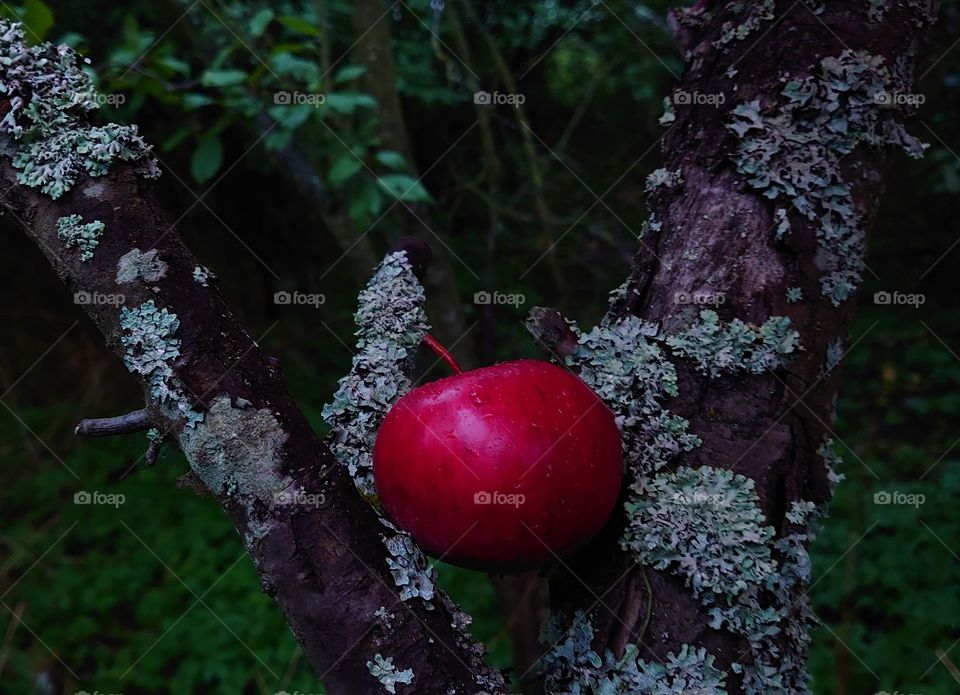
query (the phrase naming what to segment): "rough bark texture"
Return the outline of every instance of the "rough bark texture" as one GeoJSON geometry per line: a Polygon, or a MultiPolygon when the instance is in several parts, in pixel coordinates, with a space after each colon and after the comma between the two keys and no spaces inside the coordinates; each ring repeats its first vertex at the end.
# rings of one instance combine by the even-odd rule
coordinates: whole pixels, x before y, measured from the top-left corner
{"type": "MultiPolygon", "coordinates": [[[[721,40],[723,35],[744,22],[743,5],[760,9],[761,3],[700,2],[673,22],[688,65],[678,89],[690,94],[725,94],[724,105],[675,106],[675,119],[661,146],[666,172],[682,171],[682,183],[656,186],[649,209],[662,226],[643,237],[624,300],[614,304],[613,316],[634,315],[658,324],[666,334],[689,325],[691,308],[677,303],[677,293],[723,292],[725,300],[716,310],[724,321],[738,318],[758,325],[771,316],[788,316],[804,348],[781,371],[709,379],[687,362],[677,361],[679,396],[667,403],[670,411],[690,420],[690,431],[700,436],[703,445],[675,459],[679,465],[696,468],[707,465],[740,473],[754,480],[766,522],[782,535],[785,513],[792,501],[828,502],[830,494],[827,469],[817,450],[828,434],[838,383],[827,357],[831,345],[842,344],[845,350],[855,302],[849,299],[835,306],[821,292],[816,225],[791,211],[792,231],[777,242],[775,204],[747,184],[733,162],[739,139],[727,126],[730,111],[738,104],[759,100],[764,113],[774,109],[788,80],[814,74],[823,58],[838,56],[850,49],[881,57],[911,85],[920,41],[932,18],[928,3],[890,2],[881,21],[868,21],[866,1],[817,3],[776,3],[775,15],[763,21],[743,39],[721,40]],[[804,301],[788,302],[786,292],[788,287],[801,287],[804,301]]],[[[627,641],[639,641],[641,658],[661,662],[685,644],[704,646],[722,672],[745,657],[746,640],[729,632],[711,628],[704,608],[675,573],[646,568],[650,593],[639,579],[642,571],[619,545],[627,518],[622,509],[588,550],[551,580],[553,608],[593,610],[596,652],[609,648],[619,655],[627,641]],[[645,612],[652,607],[650,622],[640,634],[645,612]]],[[[885,159],[884,149],[858,146],[852,153],[836,158],[855,208],[868,223],[876,213],[885,159]]],[[[532,331],[550,355],[567,355],[577,339],[556,312],[541,310],[531,317],[532,331]]],[[[728,691],[740,692],[739,676],[728,673],[728,691]]]]}
{"type": "MultiPolygon", "coordinates": [[[[196,473],[209,479],[212,467],[231,468],[238,488],[212,490],[237,527],[259,572],[265,592],[275,599],[329,694],[383,693],[383,687],[371,674],[367,664],[378,653],[392,657],[398,669],[413,668],[417,693],[475,693],[477,675],[500,676],[486,668],[458,632],[449,600],[436,599],[430,611],[419,600],[401,601],[385,562],[386,552],[379,536],[384,530],[372,509],[358,495],[351,480],[306,421],[286,391],[277,362],[262,352],[233,316],[213,282],[205,287],[192,277],[198,263],[169,222],[144,181],[127,164],[117,165],[104,177],[84,179],[57,201],[16,183],[16,172],[6,161],[0,167],[0,199],[41,248],[61,279],[74,291],[105,295],[123,294],[128,308],[153,300],[179,317],[180,354],[173,375],[185,386],[196,408],[205,412],[204,422],[191,429],[167,416],[145,384],[145,395],[153,425],[179,442],[196,473]],[[103,236],[92,259],[83,263],[66,251],[57,236],[57,219],[70,213],[102,221],[109,232],[103,236]],[[117,283],[120,258],[133,249],[155,249],[168,268],[163,278],[117,283]],[[320,505],[271,505],[252,499],[251,490],[269,491],[279,473],[294,483],[283,487],[323,496],[320,505]],[[276,471],[264,459],[264,448],[276,445],[276,471]],[[374,615],[382,606],[395,615],[388,626],[374,615]]],[[[118,305],[86,303],[85,308],[118,356],[125,356],[118,305]]]]}

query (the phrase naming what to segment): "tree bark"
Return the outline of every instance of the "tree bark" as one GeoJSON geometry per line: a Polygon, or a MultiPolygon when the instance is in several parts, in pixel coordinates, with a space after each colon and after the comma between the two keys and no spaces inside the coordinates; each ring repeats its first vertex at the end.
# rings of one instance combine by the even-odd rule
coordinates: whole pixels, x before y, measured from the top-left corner
{"type": "MultiPolygon", "coordinates": [[[[170,415],[141,379],[152,424],[179,444],[194,470],[232,518],[259,573],[264,591],[278,603],[316,673],[331,694],[382,693],[383,689],[366,664],[378,653],[392,656],[398,669],[413,669],[417,692],[446,694],[449,688],[472,693],[478,676],[502,683],[499,674],[483,665],[482,650],[453,625],[458,621],[456,607],[443,595],[435,599],[432,611],[418,600],[402,601],[385,562],[386,552],[379,536],[385,532],[374,511],[357,495],[352,481],[291,400],[275,360],[264,354],[237,321],[213,283],[205,286],[192,277],[197,263],[143,181],[129,164],[115,165],[105,177],[85,177],[57,201],[17,183],[15,171],[7,160],[0,164],[0,195],[4,209],[17,218],[70,290],[96,296],[122,294],[127,308],[152,300],[179,318],[180,354],[173,373],[205,420],[192,428],[170,415]],[[92,259],[84,262],[64,248],[57,235],[57,219],[70,214],[103,221],[106,230],[92,259]],[[117,277],[120,258],[134,249],[153,249],[168,268],[162,278],[119,283],[117,277]],[[323,501],[314,506],[269,505],[262,497],[272,491],[301,490],[323,501]],[[375,616],[381,606],[394,615],[389,624],[375,616]],[[219,472],[229,471],[231,480],[211,487],[219,472]]],[[[117,303],[88,303],[83,306],[119,357],[126,355],[117,303]]]]}
{"type": "MultiPolygon", "coordinates": [[[[772,316],[788,316],[804,348],[783,370],[711,379],[687,362],[676,360],[679,395],[667,403],[671,413],[687,418],[703,444],[673,460],[677,466],[710,466],[742,474],[753,480],[765,520],[781,539],[791,526],[784,516],[792,503],[806,500],[824,506],[832,495],[827,466],[817,449],[832,432],[830,423],[838,387],[837,348],[852,349],[848,336],[855,305],[853,298],[835,303],[821,292],[822,249],[817,245],[821,211],[811,220],[789,207],[790,231],[778,241],[776,209],[789,204],[766,196],[736,164],[740,138],[730,129],[733,108],[758,99],[761,114],[774,114],[788,82],[815,75],[822,60],[855,51],[881,57],[905,91],[911,91],[920,43],[934,18],[930,3],[887,3],[882,18],[868,16],[868,3],[830,2],[813,11],[806,3],[747,3],[702,2],[671,17],[688,65],[675,94],[726,95],[725,104],[674,106],[673,123],[662,144],[664,171],[682,173],[682,183],[655,186],[649,203],[652,225],[641,242],[624,295],[612,307],[608,320],[632,315],[654,323],[666,334],[684,328],[691,319],[690,308],[677,302],[703,292],[722,293],[724,301],[714,308],[721,317],[759,324],[772,316]],[[761,18],[743,39],[730,32],[745,23],[745,13],[761,18]],[[788,299],[787,288],[801,288],[802,300],[788,299]],[[762,18],[767,5],[773,13],[762,18]]],[[[705,608],[674,571],[640,567],[620,545],[629,516],[622,508],[588,549],[551,578],[551,601],[554,609],[591,611],[595,652],[611,649],[619,657],[628,643],[637,643],[642,658],[663,663],[685,645],[703,646],[726,675],[728,692],[743,692],[740,677],[730,669],[750,651],[744,638],[728,630],[712,628],[705,608]]],[[[864,230],[877,213],[887,149],[859,143],[849,154],[829,153],[827,165],[835,167],[864,230]]],[[[576,348],[577,335],[554,310],[537,309],[528,324],[548,355],[564,358],[576,348]]]]}

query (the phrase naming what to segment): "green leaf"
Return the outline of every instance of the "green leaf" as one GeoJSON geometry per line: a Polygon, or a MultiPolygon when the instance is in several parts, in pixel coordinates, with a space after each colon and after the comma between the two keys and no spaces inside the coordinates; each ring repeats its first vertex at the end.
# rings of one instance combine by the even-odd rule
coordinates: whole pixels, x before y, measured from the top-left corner
{"type": "Polygon", "coordinates": [[[262,9],[251,19],[248,26],[248,30],[251,35],[258,38],[265,30],[274,17],[274,12],[270,9],[262,9]]]}
{"type": "Polygon", "coordinates": [[[196,93],[186,93],[183,97],[183,105],[185,110],[193,110],[214,103],[215,100],[206,94],[196,93]]]}
{"type": "Polygon", "coordinates": [[[26,34],[31,43],[35,41],[42,41],[45,36],[54,23],[54,18],[53,14],[46,4],[40,0],[28,0],[24,3],[23,16],[22,20],[28,30],[26,34]]]}
{"type": "Polygon", "coordinates": [[[236,85],[241,83],[246,79],[247,75],[246,71],[232,69],[220,70],[212,69],[204,72],[201,78],[201,85],[209,87],[223,87],[236,85]]]}
{"type": "Polygon", "coordinates": [[[268,112],[279,125],[291,130],[296,128],[308,120],[318,107],[307,104],[292,105],[276,104],[268,108],[268,112]]]}
{"type": "Polygon", "coordinates": [[[350,197],[348,203],[348,215],[356,224],[368,224],[380,212],[383,202],[383,198],[378,186],[368,179],[363,181],[356,191],[350,197]]]}
{"type": "Polygon", "coordinates": [[[401,174],[390,174],[378,178],[378,183],[385,192],[394,198],[406,202],[433,202],[433,199],[421,183],[409,175],[401,174]]]}
{"type": "Polygon", "coordinates": [[[354,113],[357,107],[366,107],[373,108],[377,105],[375,101],[369,94],[352,92],[341,92],[339,93],[331,93],[326,95],[326,102],[333,110],[343,114],[349,115],[354,113]]]}
{"type": "Polygon", "coordinates": [[[366,67],[358,65],[346,65],[338,70],[333,78],[333,82],[337,84],[353,80],[361,76],[367,71],[366,67]]]}
{"type": "Polygon", "coordinates": [[[328,174],[329,183],[334,186],[338,186],[358,172],[362,167],[362,162],[352,153],[347,153],[336,161],[332,166],[328,174]]]}
{"type": "Polygon", "coordinates": [[[376,153],[375,157],[378,162],[391,169],[396,170],[403,170],[406,166],[406,161],[403,155],[398,152],[390,150],[383,150],[376,153]]]}
{"type": "Polygon", "coordinates": [[[191,174],[198,183],[203,183],[209,180],[220,168],[223,154],[222,145],[218,135],[211,133],[201,137],[191,160],[191,174]]]}
{"type": "Polygon", "coordinates": [[[286,15],[279,18],[279,22],[284,26],[292,31],[310,36],[321,36],[320,30],[305,20],[294,15],[286,15]]]}

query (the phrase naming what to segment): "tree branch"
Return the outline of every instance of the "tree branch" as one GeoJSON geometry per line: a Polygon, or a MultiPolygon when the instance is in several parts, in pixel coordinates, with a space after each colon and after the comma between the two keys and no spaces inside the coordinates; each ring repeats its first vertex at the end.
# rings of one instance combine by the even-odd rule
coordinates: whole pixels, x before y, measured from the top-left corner
{"type": "Polygon", "coordinates": [[[82,420],[75,428],[75,436],[92,437],[114,436],[144,431],[152,427],[152,421],[146,409],[142,409],[121,415],[112,417],[82,420]]]}
{"type": "Polygon", "coordinates": [[[83,308],[142,386],[148,409],[161,435],[178,443],[194,473],[232,519],[268,595],[276,601],[310,663],[331,695],[382,694],[379,665],[388,656],[399,670],[411,669],[414,686],[398,685],[398,692],[438,694],[474,692],[480,686],[493,693],[505,692],[502,677],[483,663],[483,650],[467,634],[464,615],[441,593],[433,601],[401,599],[381,536],[385,529],[374,510],[359,497],[345,468],[338,463],[293,402],[276,365],[239,324],[214,283],[196,280],[197,262],[157,202],[142,174],[154,172],[147,149],[132,131],[115,125],[100,129],[87,125],[84,103],[63,95],[95,93],[70,50],[46,45],[28,49],[19,30],[0,24],[0,44],[10,117],[0,124],[0,197],[3,209],[17,219],[70,289],[97,297],[123,297],[124,302],[88,302],[83,308]],[[386,611],[395,615],[388,623],[381,617],[386,611]]]}

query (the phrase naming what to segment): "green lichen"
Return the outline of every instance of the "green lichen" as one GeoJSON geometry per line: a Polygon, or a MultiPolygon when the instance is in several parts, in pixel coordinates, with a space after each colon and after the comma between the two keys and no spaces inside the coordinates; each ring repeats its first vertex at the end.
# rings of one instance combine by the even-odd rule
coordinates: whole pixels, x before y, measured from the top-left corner
{"type": "Polygon", "coordinates": [[[799,334],[790,328],[790,319],[785,317],[771,317],[759,327],[737,319],[727,322],[720,321],[718,314],[712,310],[702,310],[700,314],[700,320],[685,330],[667,337],[666,342],[676,354],[692,360],[699,371],[714,378],[743,371],[758,374],[783,366],[788,356],[798,348],[799,334]]]}
{"type": "Polygon", "coordinates": [[[229,396],[219,396],[210,405],[203,422],[191,430],[185,431],[181,442],[184,452],[194,470],[210,491],[221,498],[238,494],[257,499],[270,507],[295,484],[289,477],[279,472],[283,448],[287,435],[271,411],[267,409],[241,408],[234,407],[229,396]]]}
{"type": "Polygon", "coordinates": [[[774,19],[775,0],[763,0],[759,3],[749,2],[735,2],[729,3],[730,10],[738,14],[748,13],[747,17],[741,22],[726,21],[721,28],[721,35],[711,44],[716,48],[721,48],[734,41],[742,41],[760,28],[763,22],[774,19]]]}
{"type": "Polygon", "coordinates": [[[105,226],[102,222],[97,220],[84,224],[80,215],[75,214],[59,218],[57,222],[57,231],[58,237],[68,249],[75,248],[79,250],[81,263],[93,258],[95,248],[97,247],[105,226]]]}
{"type": "Polygon", "coordinates": [[[670,171],[664,168],[660,168],[655,170],[647,176],[645,187],[645,192],[651,192],[661,187],[672,188],[681,184],[683,180],[681,170],[670,171]]]}
{"type": "Polygon", "coordinates": [[[838,337],[830,341],[827,346],[825,353],[825,360],[822,374],[828,374],[839,364],[843,357],[844,353],[842,339],[838,337]]]}
{"type": "Polygon", "coordinates": [[[412,683],[414,679],[414,672],[410,669],[406,669],[400,672],[393,663],[393,657],[383,657],[380,653],[376,653],[372,661],[367,661],[367,666],[372,676],[378,680],[387,692],[393,694],[397,692],[396,688],[398,684],[404,684],[408,685],[412,683]]]}
{"type": "Polygon", "coordinates": [[[194,281],[204,287],[208,287],[208,282],[212,279],[216,279],[216,275],[209,268],[199,265],[194,268],[192,275],[194,281]]]}
{"type": "Polygon", "coordinates": [[[399,590],[400,599],[405,601],[415,598],[421,598],[429,609],[433,608],[431,602],[435,595],[436,574],[419,548],[407,534],[403,533],[384,520],[385,525],[393,531],[393,535],[382,535],[381,537],[388,552],[386,563],[399,590]]]}
{"type": "MultiPolygon", "coordinates": [[[[847,50],[838,56],[822,59],[815,74],[786,81],[780,104],[773,108],[763,107],[758,100],[740,104],[732,112],[728,127],[741,140],[733,160],[748,184],[781,205],[788,204],[790,210],[813,223],[818,240],[817,262],[822,292],[835,306],[850,298],[862,279],[866,216],[851,196],[851,183],[840,167],[840,160],[859,146],[898,146],[913,157],[920,157],[925,146],[907,133],[896,117],[896,105],[877,103],[878,93],[906,92],[881,57],[847,50]]],[[[789,231],[788,212],[778,213],[778,238],[789,231]]]]}
{"type": "Polygon", "coordinates": [[[157,250],[153,249],[143,252],[138,248],[134,248],[118,260],[116,278],[117,284],[126,284],[141,279],[146,282],[154,282],[165,276],[168,269],[167,263],[160,259],[157,250]]]}
{"type": "Polygon", "coordinates": [[[659,125],[664,126],[668,126],[676,121],[676,116],[672,100],[668,97],[664,97],[663,102],[664,112],[658,120],[659,125]]]}
{"type": "MultiPolygon", "coordinates": [[[[377,268],[367,286],[360,294],[356,315],[358,343],[350,372],[341,381],[332,401],[324,407],[322,414],[331,429],[327,442],[341,465],[346,466],[358,490],[369,502],[376,504],[377,499],[372,474],[372,449],[378,429],[391,406],[413,386],[409,376],[417,349],[429,329],[424,308],[425,294],[408,261],[405,252],[397,252],[387,256],[377,268]]],[[[388,551],[386,563],[403,600],[421,598],[429,610],[435,594],[435,574],[422,552],[410,537],[385,520],[380,520],[391,531],[381,537],[388,551]]]]}
{"type": "Polygon", "coordinates": [[[579,336],[578,345],[567,359],[567,364],[578,369],[580,376],[604,401],[613,412],[623,437],[624,453],[628,467],[635,476],[643,476],[656,471],[679,453],[691,450],[700,443],[699,438],[687,432],[688,421],[672,414],[661,405],[664,400],[677,395],[677,378],[675,368],[666,357],[657,340],[658,327],[633,316],[627,317],[603,324],[579,336]]]}
{"type": "Polygon", "coordinates": [[[798,287],[791,287],[786,289],[786,296],[787,302],[792,304],[801,301],[803,298],[803,293],[802,288],[798,287]]]}
{"type": "Polygon", "coordinates": [[[869,21],[877,23],[882,22],[888,9],[888,0],[867,0],[867,14],[869,21]]]}
{"type": "Polygon", "coordinates": [[[751,586],[760,585],[776,567],[771,557],[770,544],[774,532],[764,521],[752,479],[706,465],[697,469],[682,467],[672,473],[662,473],[651,479],[641,479],[635,483],[635,495],[627,506],[629,524],[621,543],[624,549],[632,551],[644,563],[659,569],[669,569],[683,578],[696,596],[711,604],[720,597],[736,596],[751,586]]]}
{"type": "Polygon", "coordinates": [[[121,312],[120,327],[122,332],[121,342],[125,349],[124,362],[130,372],[146,376],[152,397],[167,416],[175,419],[184,418],[189,429],[203,420],[203,414],[192,409],[192,400],[186,395],[182,385],[173,373],[172,364],[180,354],[180,341],[175,335],[179,327],[179,318],[165,308],[159,310],[152,299],[135,308],[122,307],[121,312]]]}
{"type": "Polygon", "coordinates": [[[359,305],[356,315],[358,343],[350,372],[341,380],[332,401],[323,408],[322,416],[332,429],[328,442],[338,460],[347,467],[358,489],[370,501],[376,500],[372,472],[372,448],[379,426],[392,404],[410,389],[412,384],[407,374],[412,366],[416,351],[427,332],[428,326],[424,309],[425,295],[403,252],[389,254],[378,267],[369,283],[359,296],[359,305]]]}
{"type": "Polygon", "coordinates": [[[114,161],[137,162],[137,172],[148,177],[159,176],[159,170],[149,147],[139,135],[136,126],[119,125],[91,126],[87,122],[90,113],[100,107],[100,101],[89,76],[80,67],[77,55],[71,48],[48,43],[32,46],[25,44],[23,28],[18,24],[0,20],[0,95],[10,106],[0,123],[0,153],[11,157],[20,183],[38,189],[56,200],[74,185],[81,175],[103,176],[114,161]]]}
{"type": "Polygon", "coordinates": [[[714,666],[714,657],[704,649],[685,644],[675,653],[668,653],[665,663],[649,662],[639,658],[639,648],[635,645],[628,645],[622,658],[618,659],[607,649],[602,656],[593,649],[594,629],[584,613],[579,610],[564,633],[565,616],[561,613],[555,614],[544,626],[540,640],[552,646],[542,659],[542,671],[545,676],[545,691],[553,695],[676,695],[681,692],[696,695],[723,695],[726,691],[724,682],[725,674],[714,666]]]}

